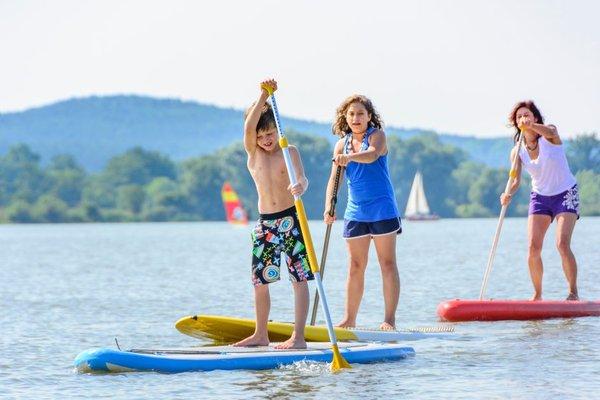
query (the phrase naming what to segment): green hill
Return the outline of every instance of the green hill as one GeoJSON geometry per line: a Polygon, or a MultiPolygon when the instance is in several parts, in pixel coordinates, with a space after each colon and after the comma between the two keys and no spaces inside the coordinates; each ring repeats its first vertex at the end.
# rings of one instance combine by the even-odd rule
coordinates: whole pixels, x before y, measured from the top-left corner
{"type": "MultiPolygon", "coordinates": [[[[72,154],[88,171],[99,171],[110,158],[136,146],[151,150],[159,151],[177,161],[200,155],[211,153],[241,138],[243,126],[243,111],[186,101],[129,95],[77,98],[19,112],[0,114],[0,153],[5,153],[12,144],[25,143],[35,152],[41,155],[43,162],[47,162],[57,154],[72,154]]],[[[440,142],[452,144],[466,151],[473,159],[494,167],[507,165],[507,155],[511,145],[510,138],[490,139],[480,139],[455,135],[440,134],[440,142]]],[[[330,124],[284,117],[282,123],[285,128],[325,137],[332,142],[336,139],[330,132],[330,124]]],[[[386,131],[403,139],[430,132],[421,130],[387,127],[386,131]]]]}

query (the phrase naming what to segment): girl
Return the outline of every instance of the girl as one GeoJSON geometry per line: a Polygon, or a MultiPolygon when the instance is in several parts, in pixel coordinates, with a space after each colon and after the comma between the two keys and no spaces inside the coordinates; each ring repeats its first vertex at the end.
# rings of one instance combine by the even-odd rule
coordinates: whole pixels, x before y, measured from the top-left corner
{"type": "Polygon", "coordinates": [[[333,154],[333,164],[326,194],[324,220],[327,224],[332,224],[336,218],[329,215],[328,208],[331,199],[337,166],[346,167],[348,191],[348,201],[344,217],[344,233],[350,258],[346,290],[345,316],[338,326],[345,327],[354,327],[364,288],[364,274],[367,266],[369,247],[373,239],[382,273],[385,310],[384,321],[379,328],[388,330],[395,329],[395,314],[399,299],[400,283],[396,260],[396,235],[401,232],[401,223],[388,170],[386,137],[382,129],[382,122],[371,101],[363,95],[353,95],[343,101],[337,110],[334,124],[332,128],[334,134],[338,135],[342,138],[336,143],[333,154]]]}
{"type": "MultiPolygon", "coordinates": [[[[557,224],[556,244],[562,260],[562,265],[569,287],[568,300],[578,300],[577,281],[577,264],[570,247],[571,239],[575,224],[579,216],[579,202],[578,189],[575,178],[569,168],[562,142],[554,125],[544,125],[544,119],[533,101],[521,101],[515,105],[509,116],[509,124],[517,129],[514,138],[516,144],[523,134],[524,143],[518,154],[521,162],[517,164],[517,175],[511,188],[500,196],[501,205],[507,205],[520,185],[521,164],[530,175],[532,180],[532,189],[530,197],[528,224],[528,262],[530,274],[534,289],[532,300],[541,300],[543,268],[541,253],[544,237],[551,222],[556,218],[557,224]]],[[[511,159],[515,158],[516,146],[511,153],[511,159]]]]}

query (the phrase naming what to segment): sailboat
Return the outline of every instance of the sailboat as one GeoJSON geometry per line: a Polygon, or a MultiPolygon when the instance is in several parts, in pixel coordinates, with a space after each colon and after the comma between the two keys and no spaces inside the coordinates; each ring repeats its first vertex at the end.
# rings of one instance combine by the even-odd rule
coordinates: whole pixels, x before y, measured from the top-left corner
{"type": "Polygon", "coordinates": [[[427,201],[424,190],[422,175],[419,171],[417,171],[414,178],[404,214],[405,219],[413,221],[422,221],[435,220],[439,219],[439,216],[431,213],[427,201]]]}
{"type": "Polygon", "coordinates": [[[229,182],[225,181],[223,185],[221,190],[221,194],[225,210],[226,216],[227,221],[232,224],[241,225],[248,225],[248,217],[246,212],[243,208],[240,200],[237,194],[232,187],[229,182]]]}

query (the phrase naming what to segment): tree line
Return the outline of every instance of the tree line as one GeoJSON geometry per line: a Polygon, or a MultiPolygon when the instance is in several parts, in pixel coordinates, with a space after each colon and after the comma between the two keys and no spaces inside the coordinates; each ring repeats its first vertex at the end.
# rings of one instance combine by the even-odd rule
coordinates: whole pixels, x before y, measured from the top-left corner
{"type": "MultiPolygon", "coordinates": [[[[200,156],[177,163],[164,154],[136,147],[110,159],[104,169],[97,173],[87,173],[72,155],[59,155],[43,166],[39,155],[23,144],[12,146],[0,159],[0,222],[21,223],[152,221],[184,221],[225,220],[220,191],[223,181],[229,181],[238,193],[246,209],[253,218],[257,216],[255,187],[246,168],[246,156],[242,143],[238,142],[209,155],[200,156]]],[[[506,168],[491,168],[470,159],[465,152],[454,146],[443,144],[434,133],[403,140],[395,136],[388,136],[390,174],[395,188],[399,210],[404,209],[415,172],[421,170],[430,209],[443,217],[495,217],[500,209],[498,198],[507,181],[509,161],[506,154],[506,168]]],[[[325,189],[331,166],[332,146],[326,139],[291,131],[289,140],[299,148],[310,186],[303,198],[309,218],[320,219],[324,208],[325,189]]],[[[570,141],[567,151],[570,164],[579,184],[582,215],[600,215],[600,141],[596,134],[583,134],[570,141]]],[[[508,216],[523,216],[527,214],[529,187],[528,177],[524,173],[522,186],[509,208],[508,216]]],[[[338,214],[342,213],[346,198],[345,185],[341,185],[338,214]]]]}

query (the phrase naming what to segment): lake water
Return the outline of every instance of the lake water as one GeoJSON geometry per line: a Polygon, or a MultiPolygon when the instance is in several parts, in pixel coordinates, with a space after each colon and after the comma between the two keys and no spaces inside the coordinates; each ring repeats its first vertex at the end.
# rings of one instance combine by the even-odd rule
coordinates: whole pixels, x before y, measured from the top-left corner
{"type": "MultiPolygon", "coordinates": [[[[195,346],[209,343],[182,335],[174,327],[174,322],[182,316],[201,313],[253,317],[253,291],[249,277],[250,249],[249,228],[235,228],[222,223],[150,223],[136,224],[0,225],[0,398],[265,398],[399,398],[430,399],[449,398],[584,399],[595,398],[600,390],[600,318],[563,319],[559,320],[455,324],[457,340],[426,339],[407,343],[416,350],[416,357],[397,362],[355,366],[352,370],[332,375],[324,364],[300,364],[269,371],[218,371],[175,374],[139,373],[97,375],[76,373],[71,362],[80,351],[93,347],[115,347],[116,336],[122,348],[195,346]]],[[[437,325],[436,306],[441,301],[454,298],[477,298],[496,223],[496,219],[468,219],[404,224],[405,233],[400,236],[397,247],[402,290],[397,318],[399,327],[430,326],[437,325]]],[[[507,219],[505,223],[488,289],[489,298],[529,298],[532,292],[526,265],[526,219],[507,219]]],[[[600,299],[600,218],[582,218],[575,229],[573,248],[579,264],[579,288],[582,299],[600,299]]],[[[324,278],[324,284],[334,322],[342,317],[346,268],[346,258],[340,223],[335,223],[324,278]]],[[[383,313],[380,272],[372,249],[358,325],[376,327],[381,321],[383,313]]],[[[554,241],[554,225],[547,237],[543,255],[545,261],[544,298],[563,299],[568,293],[554,241]]],[[[293,311],[292,290],[284,272],[284,280],[271,286],[273,320],[292,320],[293,311]]],[[[314,220],[310,225],[319,258],[325,229],[323,224],[314,220]]]]}

